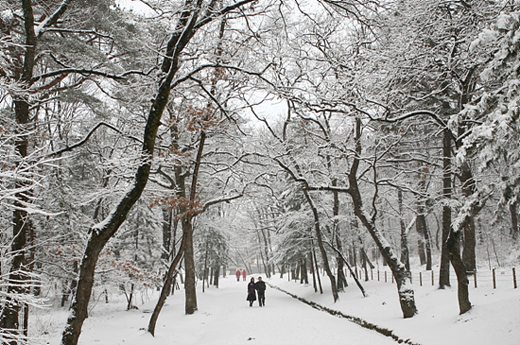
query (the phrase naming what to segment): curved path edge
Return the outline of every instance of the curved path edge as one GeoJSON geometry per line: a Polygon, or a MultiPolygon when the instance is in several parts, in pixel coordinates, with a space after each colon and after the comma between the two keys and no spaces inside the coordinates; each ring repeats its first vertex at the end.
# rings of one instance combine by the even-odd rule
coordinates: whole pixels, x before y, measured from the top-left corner
{"type": "Polygon", "coordinates": [[[396,335],[393,331],[388,329],[369,322],[361,318],[345,314],[339,311],[325,307],[313,301],[309,301],[272,284],[268,284],[270,287],[280,291],[320,311],[324,311],[332,315],[344,318],[351,322],[355,323],[362,327],[370,330],[375,331],[383,335],[391,338],[400,344],[418,345],[422,345],[414,342],[409,339],[404,339],[396,335]]]}

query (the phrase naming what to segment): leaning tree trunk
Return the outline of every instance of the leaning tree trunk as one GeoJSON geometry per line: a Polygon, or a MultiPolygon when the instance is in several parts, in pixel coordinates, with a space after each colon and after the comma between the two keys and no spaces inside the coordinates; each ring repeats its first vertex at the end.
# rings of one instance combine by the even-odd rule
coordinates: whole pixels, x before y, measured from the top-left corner
{"type": "Polygon", "coordinates": [[[84,321],[87,317],[87,309],[93,286],[95,269],[100,253],[109,240],[113,237],[126,218],[131,208],[140,197],[148,181],[157,133],[163,112],[168,102],[172,81],[179,68],[179,57],[181,52],[195,33],[195,22],[197,18],[197,9],[190,9],[183,12],[169,42],[162,67],[162,72],[166,73],[161,82],[149,113],[147,119],[143,137],[143,144],[141,154],[143,164],[138,167],[131,187],[123,196],[106,219],[92,227],[89,232],[90,233],[81,263],[76,295],[71,306],[71,314],[68,319],[61,341],[62,345],[77,345],[84,321]]]}
{"type": "Polygon", "coordinates": [[[377,228],[373,219],[365,215],[363,203],[357,180],[357,172],[359,167],[361,151],[361,121],[358,117],[356,120],[356,140],[355,147],[356,153],[348,176],[349,180],[349,193],[352,197],[354,208],[354,212],[358,218],[365,227],[372,237],[385,261],[391,270],[395,278],[398,289],[399,298],[402,311],[405,318],[413,317],[417,312],[414,296],[414,291],[411,284],[410,273],[406,268],[404,264],[400,261],[383,235],[377,228]]]}
{"type": "MultiPolygon", "coordinates": [[[[323,266],[329,279],[330,279],[333,298],[335,303],[339,298],[335,277],[330,267],[328,259],[326,250],[325,250],[319,218],[319,214],[317,209],[312,198],[309,193],[310,187],[307,181],[303,180],[295,175],[293,171],[283,164],[280,160],[275,158],[274,160],[287,172],[289,173],[294,180],[299,182],[303,182],[304,186],[302,192],[310,208],[313,215],[314,223],[314,228],[318,245],[322,258],[323,262],[323,266]]],[[[299,168],[296,164],[296,168],[299,172],[299,168]]]]}
{"type": "Polygon", "coordinates": [[[174,275],[177,267],[181,259],[184,252],[184,235],[179,249],[174,259],[171,263],[164,282],[159,299],[154,310],[150,319],[148,327],[148,331],[154,336],[156,323],[158,319],[160,313],[172,288],[172,285],[174,281],[174,275]]]}
{"type": "MultiPolygon", "coordinates": [[[[329,245],[338,255],[343,262],[344,262],[356,284],[362,293],[365,298],[367,296],[365,291],[359,280],[358,273],[353,270],[348,261],[344,256],[342,252],[337,248],[336,248],[329,243],[329,245]]],[[[365,261],[365,269],[366,267],[366,259],[365,261]]]]}
{"type": "Polygon", "coordinates": [[[350,185],[354,206],[354,210],[356,215],[371,235],[380,251],[382,256],[394,275],[398,289],[399,298],[402,311],[405,318],[413,317],[417,312],[414,297],[414,291],[411,284],[410,273],[394,252],[391,247],[382,234],[376,227],[374,223],[367,218],[362,210],[363,206],[362,207],[361,195],[357,189],[357,185],[353,188],[352,182],[350,185]]]}

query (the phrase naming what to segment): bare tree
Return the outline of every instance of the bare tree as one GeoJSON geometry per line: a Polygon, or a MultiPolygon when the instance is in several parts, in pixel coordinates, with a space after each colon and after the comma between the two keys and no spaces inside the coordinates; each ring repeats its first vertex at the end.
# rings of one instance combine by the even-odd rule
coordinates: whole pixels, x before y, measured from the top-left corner
{"type": "MultiPolygon", "coordinates": [[[[108,241],[117,231],[125,219],[131,208],[140,197],[148,181],[155,145],[158,130],[163,112],[168,102],[170,92],[176,75],[180,67],[180,58],[183,51],[200,28],[222,15],[251,1],[247,0],[217,9],[212,6],[206,7],[203,1],[195,2],[188,0],[180,13],[176,27],[168,42],[161,69],[162,74],[158,88],[147,117],[145,129],[143,135],[143,145],[141,151],[141,157],[142,161],[135,174],[134,180],[129,189],[115,206],[110,214],[103,222],[99,223],[91,228],[90,235],[80,267],[77,292],[71,308],[72,313],[68,320],[62,338],[62,345],[75,345],[78,341],[83,323],[87,315],[87,308],[92,289],[95,266],[100,253],[108,241]]],[[[184,231],[190,231],[189,218],[184,231]]],[[[189,247],[189,239],[183,244],[189,247]]]]}

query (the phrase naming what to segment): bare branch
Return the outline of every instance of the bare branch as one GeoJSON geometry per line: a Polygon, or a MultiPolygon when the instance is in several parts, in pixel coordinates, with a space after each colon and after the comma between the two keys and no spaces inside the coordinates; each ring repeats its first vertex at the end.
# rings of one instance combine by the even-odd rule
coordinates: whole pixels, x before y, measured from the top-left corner
{"type": "Polygon", "coordinates": [[[78,30],[62,28],[48,28],[50,29],[46,29],[42,32],[60,32],[65,33],[86,34],[91,34],[100,37],[111,39],[112,37],[108,35],[100,33],[94,30],[82,30],[78,29],[78,30]]]}
{"type": "Polygon", "coordinates": [[[72,0],[64,0],[56,12],[51,16],[41,23],[35,31],[37,37],[41,36],[41,35],[44,31],[43,29],[47,28],[55,24],[63,14],[64,14],[72,0]]]}
{"type": "Polygon", "coordinates": [[[233,200],[243,197],[243,194],[239,194],[229,197],[225,197],[211,200],[205,203],[203,207],[202,212],[206,211],[210,206],[224,202],[226,202],[228,203],[233,200]]]}
{"type": "Polygon", "coordinates": [[[349,193],[347,194],[351,193],[351,189],[349,188],[333,186],[308,186],[306,189],[310,191],[329,191],[334,192],[349,193]]]}
{"type": "Polygon", "coordinates": [[[149,75],[155,68],[155,67],[146,72],[133,70],[125,72],[119,75],[112,74],[108,72],[98,71],[87,69],[69,68],[53,71],[32,77],[30,82],[33,83],[41,79],[57,76],[59,75],[75,73],[85,75],[96,75],[105,77],[117,80],[123,80],[127,76],[133,74],[145,75],[149,75]]]}
{"type": "MultiPolygon", "coordinates": [[[[96,130],[102,126],[105,126],[115,131],[120,134],[123,134],[119,129],[105,122],[98,122],[100,123],[96,124],[82,140],[75,144],[64,148],[54,152],[49,153],[46,157],[52,156],[59,155],[65,152],[71,151],[76,148],[86,143],[94,133],[96,130]]],[[[141,142],[142,141],[132,136],[126,136],[128,137],[139,142],[141,142]]]]}
{"type": "Polygon", "coordinates": [[[206,16],[199,21],[199,22],[195,24],[194,29],[196,30],[207,24],[211,22],[217,17],[221,16],[233,10],[241,7],[249,3],[257,0],[243,0],[238,2],[231,5],[225,7],[220,10],[210,14],[210,15],[206,16]]]}

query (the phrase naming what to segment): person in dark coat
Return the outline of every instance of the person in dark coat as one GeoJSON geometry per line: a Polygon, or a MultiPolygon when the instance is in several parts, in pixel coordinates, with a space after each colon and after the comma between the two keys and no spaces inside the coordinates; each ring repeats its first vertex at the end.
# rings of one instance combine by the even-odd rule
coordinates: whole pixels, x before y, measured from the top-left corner
{"type": "Polygon", "coordinates": [[[265,294],[266,286],[265,282],[263,282],[261,277],[258,277],[258,282],[256,282],[254,288],[257,290],[258,294],[259,305],[260,307],[265,306],[265,294]]]}
{"type": "Polygon", "coordinates": [[[255,283],[254,278],[251,278],[250,282],[248,285],[248,294],[246,300],[250,301],[249,302],[250,307],[252,307],[253,303],[256,299],[256,294],[255,283]]]}

